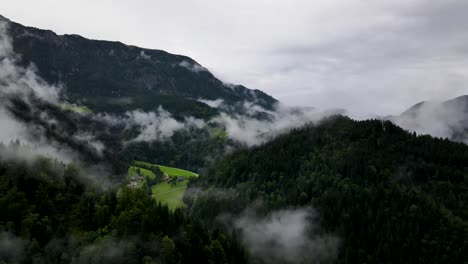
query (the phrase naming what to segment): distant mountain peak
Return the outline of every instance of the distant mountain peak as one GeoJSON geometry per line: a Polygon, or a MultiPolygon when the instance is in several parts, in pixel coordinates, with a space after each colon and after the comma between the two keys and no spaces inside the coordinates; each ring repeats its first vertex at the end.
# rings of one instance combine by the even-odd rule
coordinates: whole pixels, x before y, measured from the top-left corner
{"type": "Polygon", "coordinates": [[[398,125],[410,131],[414,131],[420,134],[427,134],[438,137],[447,138],[457,141],[468,143],[468,95],[463,95],[443,102],[431,101],[425,101],[415,104],[399,116],[389,118],[398,125]]]}

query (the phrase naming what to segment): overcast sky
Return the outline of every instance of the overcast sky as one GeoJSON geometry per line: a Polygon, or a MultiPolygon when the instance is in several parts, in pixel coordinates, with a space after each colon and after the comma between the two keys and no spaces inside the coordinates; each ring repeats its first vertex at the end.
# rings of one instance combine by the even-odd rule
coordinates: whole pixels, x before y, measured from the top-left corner
{"type": "Polygon", "coordinates": [[[468,93],[468,1],[438,0],[290,0],[286,1],[248,0],[173,0],[169,1],[149,0],[98,0],[55,0],[28,1],[20,0],[2,0],[1,14],[14,21],[26,25],[49,29],[59,34],[72,33],[95,39],[116,40],[141,47],[159,49],[192,57],[224,81],[262,90],[289,105],[301,105],[322,108],[345,108],[355,117],[374,115],[398,114],[418,101],[448,99],[468,93]]]}

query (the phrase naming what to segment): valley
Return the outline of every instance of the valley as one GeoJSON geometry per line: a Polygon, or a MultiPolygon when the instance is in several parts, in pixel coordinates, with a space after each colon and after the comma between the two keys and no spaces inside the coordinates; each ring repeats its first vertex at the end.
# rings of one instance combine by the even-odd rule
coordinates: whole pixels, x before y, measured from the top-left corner
{"type": "MultiPolygon", "coordinates": [[[[289,106],[260,90],[224,82],[195,60],[187,56],[110,41],[96,40],[25,26],[0,16],[0,263],[126,263],[159,264],[204,263],[300,264],[305,263],[468,263],[468,95],[437,103],[421,102],[399,115],[359,120],[347,116],[345,110],[289,106]]],[[[296,71],[286,66],[261,83],[281,81],[281,75],[296,71]]],[[[284,92],[298,83],[285,83],[284,92]]],[[[313,52],[298,47],[299,54],[313,52]]],[[[324,58],[323,64],[340,61],[324,58]]]]}

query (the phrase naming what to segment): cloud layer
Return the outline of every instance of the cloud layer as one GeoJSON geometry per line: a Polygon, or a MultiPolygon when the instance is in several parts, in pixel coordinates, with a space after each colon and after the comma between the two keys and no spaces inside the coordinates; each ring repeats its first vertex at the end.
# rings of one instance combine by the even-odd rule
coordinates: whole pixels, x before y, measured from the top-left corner
{"type": "Polygon", "coordinates": [[[96,118],[113,125],[124,124],[127,129],[138,128],[139,134],[127,143],[138,142],[162,141],[169,140],[177,131],[193,129],[204,129],[211,130],[215,127],[225,132],[226,137],[245,145],[250,146],[257,145],[269,140],[280,134],[287,132],[292,128],[296,128],[308,123],[314,123],[318,122],[325,117],[335,114],[343,114],[343,110],[318,111],[312,108],[293,108],[278,104],[275,106],[274,110],[267,110],[255,104],[248,102],[235,106],[223,104],[223,101],[219,99],[214,101],[200,99],[199,101],[207,104],[220,110],[220,114],[210,120],[206,121],[192,117],[187,117],[183,120],[177,120],[168,112],[160,106],[156,111],[144,112],[139,110],[129,111],[122,116],[106,114],[99,114],[96,118]]]}
{"type": "MultiPolygon", "coordinates": [[[[344,111],[339,109],[324,111],[320,111],[313,108],[298,107],[292,108],[279,103],[275,105],[274,109],[270,111],[252,103],[244,102],[242,106],[237,108],[242,114],[234,113],[229,110],[229,106],[219,105],[218,108],[222,110],[221,114],[217,117],[213,118],[210,122],[216,123],[222,126],[227,133],[227,137],[250,146],[257,145],[269,140],[280,134],[287,132],[291,129],[299,127],[309,123],[316,123],[328,116],[338,114],[344,114],[344,111]]],[[[220,100],[216,100],[212,102],[217,102],[220,100]]]]}
{"type": "Polygon", "coordinates": [[[464,142],[468,144],[468,96],[458,98],[444,102],[439,102],[433,101],[420,103],[399,116],[390,117],[390,120],[405,129],[410,131],[414,131],[419,134],[428,134],[436,137],[447,138],[458,141],[464,142]]]}
{"type": "Polygon", "coordinates": [[[131,129],[135,127],[138,129],[139,133],[136,137],[130,140],[130,142],[139,142],[143,141],[147,142],[154,141],[160,141],[169,140],[174,134],[176,132],[180,130],[194,128],[203,128],[206,124],[203,120],[192,117],[187,117],[181,121],[175,119],[170,113],[159,106],[157,110],[146,112],[139,110],[128,111],[123,115],[115,115],[104,113],[99,114],[93,118],[98,120],[107,122],[111,125],[124,125],[126,129],[131,129]]]}
{"type": "Polygon", "coordinates": [[[38,155],[47,156],[64,162],[77,161],[79,154],[69,146],[52,137],[51,134],[67,139],[81,145],[92,148],[96,154],[101,155],[105,146],[91,134],[79,130],[70,135],[55,117],[55,113],[45,106],[51,106],[59,108],[61,102],[59,98],[61,87],[49,85],[37,74],[33,63],[25,67],[18,65],[20,58],[13,50],[12,41],[7,33],[8,22],[0,21],[0,128],[0,143],[7,145],[14,141],[19,140],[23,146],[20,153],[1,153],[7,155],[28,159],[38,155]],[[29,121],[19,119],[19,115],[29,121]]]}
{"type": "Polygon", "coordinates": [[[6,232],[0,232],[0,261],[6,263],[22,263],[24,256],[24,250],[27,242],[17,237],[10,233],[6,232]]]}

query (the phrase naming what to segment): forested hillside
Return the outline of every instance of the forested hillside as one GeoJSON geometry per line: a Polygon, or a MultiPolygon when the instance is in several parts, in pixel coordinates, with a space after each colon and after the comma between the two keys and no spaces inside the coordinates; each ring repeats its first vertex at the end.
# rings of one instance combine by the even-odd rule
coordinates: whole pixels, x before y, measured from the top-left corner
{"type": "Polygon", "coordinates": [[[217,230],[209,230],[196,220],[186,217],[181,210],[170,211],[166,206],[159,204],[142,190],[112,186],[107,191],[95,184],[95,177],[101,176],[81,171],[78,167],[39,157],[28,160],[21,160],[20,146],[14,144],[7,147],[0,144],[0,262],[5,263],[220,263],[244,263],[246,255],[236,240],[217,230]]]}
{"type": "Polygon", "coordinates": [[[322,231],[336,234],[340,240],[337,263],[463,263],[467,261],[468,239],[468,191],[466,183],[468,176],[468,146],[428,136],[417,136],[402,129],[387,121],[354,121],[346,117],[337,116],[324,121],[316,127],[311,125],[293,131],[259,147],[237,151],[226,157],[207,173],[193,182],[192,187],[205,188],[203,193],[194,197],[185,197],[191,205],[191,215],[217,224],[217,216],[230,212],[239,213],[255,201],[261,200],[263,213],[283,208],[293,208],[311,206],[318,211],[322,231]]]}

